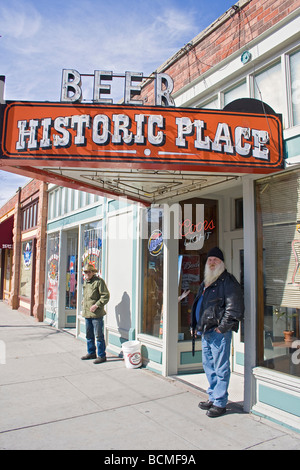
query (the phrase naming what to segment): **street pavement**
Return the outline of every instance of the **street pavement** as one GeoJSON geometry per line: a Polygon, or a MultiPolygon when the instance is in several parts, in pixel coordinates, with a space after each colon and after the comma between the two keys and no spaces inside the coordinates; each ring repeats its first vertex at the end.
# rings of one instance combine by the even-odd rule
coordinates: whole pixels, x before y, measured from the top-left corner
{"type": "MultiPolygon", "coordinates": [[[[109,354],[106,363],[96,365],[91,361],[81,361],[80,357],[86,353],[85,342],[64,331],[57,330],[45,323],[38,323],[23,313],[12,310],[4,303],[0,301],[0,450],[102,450],[107,463],[125,463],[136,467],[137,461],[112,461],[121,458],[123,451],[146,451],[138,455],[143,464],[150,451],[159,451],[160,459],[164,459],[164,451],[172,455],[200,456],[199,451],[208,450],[300,450],[300,434],[265,419],[246,413],[235,403],[229,403],[226,414],[218,418],[209,418],[198,406],[199,401],[207,399],[205,393],[174,378],[164,378],[146,369],[128,369],[121,358],[109,354]]],[[[167,463],[162,460],[155,463],[167,463]]]]}

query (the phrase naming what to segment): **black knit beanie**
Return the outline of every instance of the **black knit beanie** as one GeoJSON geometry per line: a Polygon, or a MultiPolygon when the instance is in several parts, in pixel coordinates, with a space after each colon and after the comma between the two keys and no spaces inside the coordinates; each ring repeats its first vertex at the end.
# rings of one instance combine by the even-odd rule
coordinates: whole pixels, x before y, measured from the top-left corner
{"type": "Polygon", "coordinates": [[[223,253],[218,247],[214,247],[208,252],[207,257],[216,257],[218,258],[224,262],[224,257],[223,253]]]}

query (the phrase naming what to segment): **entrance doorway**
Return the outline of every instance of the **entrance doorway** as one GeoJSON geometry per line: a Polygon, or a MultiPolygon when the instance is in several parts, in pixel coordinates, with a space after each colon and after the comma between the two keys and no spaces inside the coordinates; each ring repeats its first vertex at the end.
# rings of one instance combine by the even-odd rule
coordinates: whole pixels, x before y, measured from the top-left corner
{"type": "Polygon", "coordinates": [[[33,315],[33,311],[35,292],[35,276],[36,254],[36,239],[35,238],[24,241],[22,241],[21,246],[20,278],[19,299],[19,310],[25,312],[31,316],[33,315]]]}
{"type": "MultiPolygon", "coordinates": [[[[241,321],[238,333],[233,333],[232,346],[232,357],[231,366],[232,372],[229,385],[229,400],[234,402],[242,406],[244,401],[244,321],[241,321]]],[[[231,239],[231,254],[232,252],[231,269],[232,273],[240,283],[244,290],[244,246],[243,239],[231,239]]],[[[185,375],[180,374],[175,377],[179,380],[185,382],[203,391],[206,391],[208,387],[208,382],[205,373],[192,373],[190,372],[185,375]]]]}
{"type": "MultiPolygon", "coordinates": [[[[232,357],[231,364],[232,372],[229,387],[229,400],[242,405],[244,400],[244,322],[241,322],[238,333],[233,333],[232,348],[232,357]]],[[[244,247],[243,238],[233,238],[237,235],[232,231],[228,237],[227,248],[227,265],[228,269],[237,279],[244,289],[244,247]]],[[[189,364],[189,367],[178,369],[178,374],[176,378],[204,391],[207,390],[208,384],[206,376],[204,372],[200,373],[201,363],[201,341],[197,340],[194,364],[189,364]],[[195,373],[192,372],[194,368],[195,373]]],[[[183,348],[183,344],[178,341],[179,351],[179,358],[189,355],[190,358],[192,354],[183,348]]],[[[241,231],[238,237],[242,237],[241,231]]],[[[213,245],[217,245],[216,241],[213,245]]],[[[180,310],[182,314],[183,309],[180,310]]]]}
{"type": "Polygon", "coordinates": [[[67,231],[66,267],[65,302],[65,328],[73,328],[75,329],[76,325],[77,297],[78,273],[78,229],[67,231]]]}
{"type": "Polygon", "coordinates": [[[178,294],[179,298],[178,319],[178,342],[184,342],[189,343],[187,350],[191,351],[191,337],[190,330],[192,305],[200,285],[203,280],[206,260],[208,251],[213,247],[218,245],[218,201],[213,199],[192,198],[181,202],[182,215],[183,221],[180,225],[180,231],[178,269],[178,294]]]}

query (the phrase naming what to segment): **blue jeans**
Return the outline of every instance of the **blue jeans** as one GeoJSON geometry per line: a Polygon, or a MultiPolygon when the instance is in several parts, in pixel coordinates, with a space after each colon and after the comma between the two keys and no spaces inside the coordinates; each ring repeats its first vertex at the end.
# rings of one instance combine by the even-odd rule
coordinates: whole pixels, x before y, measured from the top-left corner
{"type": "Polygon", "coordinates": [[[106,357],[106,348],[103,330],[103,318],[85,318],[86,332],[87,348],[88,354],[96,354],[96,345],[97,347],[97,357],[106,357]],[[94,343],[96,338],[96,344],[94,343]]]}
{"type": "Polygon", "coordinates": [[[225,333],[218,333],[214,330],[210,330],[202,335],[202,355],[203,365],[209,384],[207,391],[210,400],[214,405],[222,408],[226,406],[228,399],[228,389],[230,377],[230,349],[232,334],[231,330],[225,333]]]}

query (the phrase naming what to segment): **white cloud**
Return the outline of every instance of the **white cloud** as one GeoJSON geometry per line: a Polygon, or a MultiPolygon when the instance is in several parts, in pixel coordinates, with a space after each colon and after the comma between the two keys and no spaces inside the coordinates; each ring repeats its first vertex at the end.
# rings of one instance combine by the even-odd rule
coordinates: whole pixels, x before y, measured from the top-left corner
{"type": "Polygon", "coordinates": [[[1,26],[1,35],[10,38],[25,40],[37,34],[40,29],[41,23],[41,16],[33,6],[28,2],[13,1],[1,6],[0,8],[1,26]]]}
{"type": "Polygon", "coordinates": [[[87,2],[72,1],[72,8],[68,8],[60,2],[55,2],[61,6],[59,11],[49,8],[49,15],[42,14],[37,2],[33,3],[29,1],[20,3],[14,0],[12,5],[0,7],[0,34],[4,35],[1,39],[0,60],[4,65],[4,70],[0,72],[6,75],[6,99],[37,100],[59,100],[60,90],[61,72],[63,68],[75,68],[81,73],[93,73],[94,69],[111,70],[118,72],[130,70],[149,74],[154,70],[180,47],[184,44],[184,40],[197,32],[193,16],[189,12],[165,6],[159,2],[158,16],[155,8],[150,8],[147,2],[129,2],[126,10],[126,3],[110,2],[108,7],[105,1],[87,2]],[[138,8],[132,8],[138,3],[138,8]],[[123,21],[122,14],[126,15],[123,21]],[[5,60],[10,55],[9,61],[5,60]]]}
{"type": "Polygon", "coordinates": [[[14,196],[18,188],[24,186],[30,179],[23,176],[14,174],[4,171],[0,171],[1,190],[0,193],[0,207],[4,205],[12,196],[14,196]]]}

